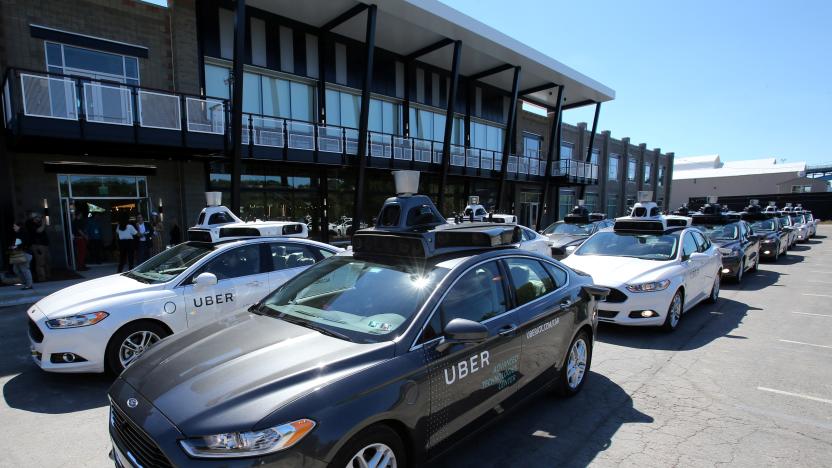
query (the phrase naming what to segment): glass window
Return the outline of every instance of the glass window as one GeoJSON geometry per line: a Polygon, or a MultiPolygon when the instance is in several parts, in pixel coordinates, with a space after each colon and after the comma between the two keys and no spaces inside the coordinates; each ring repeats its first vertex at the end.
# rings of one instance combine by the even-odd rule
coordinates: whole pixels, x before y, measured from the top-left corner
{"type": "Polygon", "coordinates": [[[444,140],[444,131],[446,118],[444,114],[437,113],[433,113],[433,140],[440,142],[444,140]]]}
{"type": "Polygon", "coordinates": [[[573,158],[573,154],[574,144],[566,142],[561,142],[561,160],[568,160],[573,158]]]}
{"type": "Polygon", "coordinates": [[[608,161],[608,180],[618,180],[618,169],[619,159],[618,155],[610,154],[608,161]]]}
{"type": "Polygon", "coordinates": [[[261,273],[260,262],[260,244],[251,244],[241,247],[235,248],[229,251],[222,253],[216,258],[209,261],[207,265],[201,268],[194,274],[194,278],[204,272],[212,273],[217,276],[218,280],[222,280],[257,274],[261,273]]]}
{"type": "Polygon", "coordinates": [[[96,79],[115,81],[135,85],[139,84],[139,71],[137,58],[49,42],[45,42],[47,64],[50,72],[78,75],[96,79]]]}
{"type": "Polygon", "coordinates": [[[340,93],[341,126],[352,128],[358,128],[358,124],[360,109],[360,97],[358,96],[346,93],[340,93]]]}
{"type": "Polygon", "coordinates": [[[249,113],[262,114],[262,99],[260,75],[249,73],[244,73],[243,111],[249,113]]]}
{"type": "Polygon", "coordinates": [[[697,252],[706,252],[710,247],[710,242],[704,235],[697,231],[691,231],[691,235],[692,234],[697,245],[697,252]]]}
{"type": "Polygon", "coordinates": [[[617,195],[608,195],[607,197],[606,214],[608,218],[613,218],[618,216],[618,199],[617,195]]]}
{"type": "Polygon", "coordinates": [[[700,225],[694,226],[706,235],[712,240],[716,241],[723,240],[735,240],[739,239],[740,228],[738,223],[731,223],[723,225],[700,225]]]}
{"type": "Polygon", "coordinates": [[[376,132],[383,132],[383,120],[382,101],[375,99],[370,99],[370,108],[368,120],[368,127],[369,131],[376,132]]]}
{"type": "MultiPolygon", "coordinates": [[[[623,257],[630,257],[648,260],[666,261],[675,258],[679,238],[678,233],[668,234],[643,234],[625,233],[610,231],[598,231],[585,242],[572,254],[581,256],[588,255],[623,257]]],[[[697,246],[693,243],[694,251],[697,246]]]]}
{"type": "Polygon", "coordinates": [[[649,163],[645,163],[644,166],[644,171],[643,180],[645,184],[649,184],[653,182],[651,182],[651,177],[652,165],[649,163]]]}
{"type": "Polygon", "coordinates": [[[286,243],[269,243],[271,259],[271,267],[273,271],[309,266],[316,263],[315,256],[308,247],[301,245],[286,243]]]}
{"type": "Polygon", "coordinates": [[[92,71],[104,74],[120,76],[124,76],[124,65],[123,56],[95,51],[87,49],[83,49],[64,45],[64,57],[65,67],[79,70],[92,71]]]}
{"type": "Polygon", "coordinates": [[[229,91],[229,81],[230,71],[228,68],[207,64],[205,66],[205,94],[208,96],[227,99],[230,98],[229,91]]]}
{"type": "Polygon", "coordinates": [[[598,162],[600,154],[600,150],[598,149],[593,149],[591,153],[591,160],[590,162],[594,164],[598,164],[598,162]]]}
{"type": "Polygon", "coordinates": [[[302,83],[290,82],[291,104],[291,118],[295,120],[308,121],[312,121],[312,116],[314,105],[312,87],[302,83]]]}
{"type": "Polygon", "coordinates": [[[518,304],[520,306],[535,300],[547,294],[555,289],[554,283],[552,279],[539,262],[535,260],[519,258],[509,258],[505,260],[510,272],[511,281],[515,291],[518,304]]]}
{"type": "Polygon", "coordinates": [[[219,212],[211,215],[209,218],[208,224],[211,225],[225,224],[234,222],[236,221],[232,218],[225,212],[219,212]]]}
{"type": "Polygon", "coordinates": [[[435,267],[427,269],[423,266],[394,262],[373,261],[335,256],[304,271],[265,298],[260,313],[282,319],[299,325],[331,332],[347,340],[364,343],[386,341],[418,312],[437,284],[448,272],[446,268],[435,267]]]}
{"type": "Polygon", "coordinates": [[[187,242],[161,252],[125,275],[142,282],[154,284],[167,282],[175,278],[214,250],[214,246],[187,242]]]}
{"type": "Polygon", "coordinates": [[[684,237],[683,241],[682,250],[683,259],[688,259],[691,254],[698,251],[698,247],[691,233],[687,233],[684,237]]]}
{"type": "Polygon", "coordinates": [[[73,197],[128,197],[133,198],[138,196],[135,176],[120,176],[72,175],[70,178],[72,194],[73,197]]]}
{"type": "Polygon", "coordinates": [[[568,275],[566,271],[547,262],[542,262],[546,269],[554,280],[556,289],[561,287],[565,285],[568,280],[568,275]]]}
{"type": "Polygon", "coordinates": [[[658,175],[657,186],[662,186],[663,184],[664,179],[665,175],[665,167],[661,166],[660,166],[658,171],[658,175]]]}
{"type": "Polygon", "coordinates": [[[326,89],[325,93],[326,105],[326,123],[333,125],[341,125],[340,94],[339,92],[331,89],[326,89]]]}
{"type": "Polygon", "coordinates": [[[461,318],[481,322],[499,315],[507,311],[505,293],[499,268],[495,262],[489,262],[473,268],[463,275],[448,292],[434,315],[438,320],[432,323],[440,325],[436,330],[425,331],[427,335],[423,335],[423,338],[428,339],[441,335],[441,331],[452,319],[461,318]]]}
{"type": "Polygon", "coordinates": [[[628,164],[627,177],[628,181],[635,181],[636,179],[636,160],[632,158],[628,158],[628,164]]]}
{"type": "Polygon", "coordinates": [[[63,67],[63,56],[60,44],[46,42],[45,44],[46,50],[47,64],[50,66],[63,67]]]}
{"type": "Polygon", "coordinates": [[[530,241],[535,239],[536,237],[535,233],[531,230],[526,228],[521,228],[522,238],[523,241],[530,241]]]}
{"type": "Polygon", "coordinates": [[[471,122],[471,146],[475,148],[485,149],[487,146],[487,130],[485,125],[481,123],[477,122],[471,122]]]}
{"type": "Polygon", "coordinates": [[[498,127],[492,126],[488,125],[490,126],[486,126],[487,132],[487,140],[486,149],[494,151],[502,151],[503,141],[503,129],[498,127]]]}
{"type": "Polygon", "coordinates": [[[523,142],[524,156],[539,159],[541,156],[541,144],[542,140],[540,136],[526,133],[523,133],[523,142]]]}
{"type": "Polygon", "coordinates": [[[576,204],[574,191],[566,189],[561,189],[559,199],[559,208],[558,219],[562,219],[568,214],[569,214],[575,205],[576,204]]]}
{"type": "Polygon", "coordinates": [[[263,76],[261,79],[263,107],[263,114],[278,117],[287,118],[291,117],[291,109],[290,86],[289,81],[280,79],[263,76]]]}

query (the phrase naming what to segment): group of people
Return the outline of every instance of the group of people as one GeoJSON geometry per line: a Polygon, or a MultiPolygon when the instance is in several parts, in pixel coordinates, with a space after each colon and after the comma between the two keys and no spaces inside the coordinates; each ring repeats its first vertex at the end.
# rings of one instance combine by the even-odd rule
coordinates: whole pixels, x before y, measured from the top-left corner
{"type": "Polygon", "coordinates": [[[152,213],[153,222],[146,222],[140,213],[134,218],[120,220],[116,229],[116,233],[118,240],[119,257],[118,272],[122,272],[126,263],[129,271],[137,263],[141,263],[165,249],[162,237],[163,229],[161,218],[156,213],[152,213]]]}
{"type": "Polygon", "coordinates": [[[39,214],[34,214],[24,222],[13,223],[14,241],[10,249],[9,260],[14,272],[18,277],[23,285],[22,289],[27,290],[33,288],[33,281],[48,281],[50,276],[49,241],[43,217],[39,214]],[[32,273],[32,263],[36,274],[36,279],[32,273]]]}

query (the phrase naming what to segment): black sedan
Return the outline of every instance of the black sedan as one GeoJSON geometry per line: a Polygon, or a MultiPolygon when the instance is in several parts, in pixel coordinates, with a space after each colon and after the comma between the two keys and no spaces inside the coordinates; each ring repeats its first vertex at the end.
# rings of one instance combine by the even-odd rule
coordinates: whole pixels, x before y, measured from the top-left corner
{"type": "Polygon", "coordinates": [[[515,226],[493,225],[443,227],[423,233],[358,232],[353,241],[354,251],[333,256],[298,275],[249,310],[161,342],[124,371],[110,389],[111,413],[110,427],[115,463],[124,466],[412,466],[426,463],[463,435],[469,435],[495,415],[546,389],[568,397],[581,391],[590,368],[597,321],[597,303],[609,290],[594,286],[590,277],[572,271],[551,258],[510,247],[521,235],[515,226]]]}
{"type": "Polygon", "coordinates": [[[780,219],[776,217],[766,219],[748,220],[753,234],[760,238],[760,250],[759,254],[762,259],[778,260],[781,254],[786,254],[791,240],[792,230],[790,227],[782,225],[780,219]]]}
{"type": "Polygon", "coordinates": [[[693,215],[692,224],[704,233],[717,245],[722,256],[723,268],[721,272],[723,276],[733,277],[737,282],[741,282],[746,271],[756,271],[760,261],[760,238],[752,232],[750,225],[745,221],[739,220],[723,215],[693,215]]]}

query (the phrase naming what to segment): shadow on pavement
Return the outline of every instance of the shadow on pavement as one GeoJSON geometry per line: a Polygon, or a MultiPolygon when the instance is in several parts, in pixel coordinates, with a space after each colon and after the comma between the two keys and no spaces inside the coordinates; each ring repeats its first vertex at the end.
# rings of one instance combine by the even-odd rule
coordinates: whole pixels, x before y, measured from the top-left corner
{"type": "Polygon", "coordinates": [[[745,273],[742,283],[736,283],[733,279],[724,278],[722,285],[722,290],[733,290],[756,291],[764,289],[771,286],[780,287],[777,283],[781,275],[785,276],[787,274],[759,268],[756,272],[749,271],[745,273]]]}
{"type": "Polygon", "coordinates": [[[700,304],[683,315],[682,320],[676,331],[669,333],[663,331],[656,327],[628,327],[609,324],[599,324],[598,340],[607,343],[635,348],[674,351],[685,351],[697,349],[706,345],[719,338],[725,337],[736,338],[743,338],[731,334],[739,325],[749,311],[762,309],[750,307],[743,303],[721,297],[716,304],[700,304]]]}
{"type": "Polygon", "coordinates": [[[509,411],[487,428],[453,448],[429,466],[438,467],[575,466],[585,467],[601,452],[609,448],[612,438],[622,425],[634,423],[652,423],[654,419],[634,408],[632,399],[623,388],[601,374],[590,372],[582,392],[571,399],[559,399],[549,394],[534,397],[513,411],[509,411]]]}

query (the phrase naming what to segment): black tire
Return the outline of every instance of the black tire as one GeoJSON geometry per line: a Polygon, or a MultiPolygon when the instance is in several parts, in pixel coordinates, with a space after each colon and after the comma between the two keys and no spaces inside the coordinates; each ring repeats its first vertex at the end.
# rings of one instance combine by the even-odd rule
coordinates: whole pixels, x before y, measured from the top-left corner
{"type": "MultiPolygon", "coordinates": [[[[156,335],[159,340],[171,335],[167,328],[155,322],[144,320],[129,323],[117,331],[111,338],[107,346],[105,354],[105,362],[108,373],[116,376],[120,374],[124,369],[119,356],[121,346],[125,341],[130,336],[140,332],[149,332],[156,335]]],[[[141,355],[149,346],[147,346],[139,353],[137,357],[141,355]]]]}
{"type": "Polygon", "coordinates": [[[403,442],[397,433],[387,425],[379,424],[365,429],[354,436],[342,447],[333,459],[329,466],[335,468],[343,468],[353,461],[353,457],[357,456],[361,450],[374,444],[383,444],[391,449],[395,457],[396,465],[400,467],[408,467],[408,460],[405,458],[406,452],[403,442]]]}
{"type": "Polygon", "coordinates": [[[752,272],[757,272],[759,268],[760,259],[760,255],[758,250],[758,253],[752,266],[750,270],[752,272]]]}
{"type": "Polygon", "coordinates": [[[557,376],[554,391],[557,396],[564,398],[569,398],[578,394],[583,387],[586,381],[590,370],[593,344],[590,336],[585,330],[579,332],[571,342],[568,349],[560,371],[557,376]],[[586,355],[584,368],[579,382],[575,385],[571,385],[569,381],[569,365],[571,356],[574,348],[580,340],[584,343],[586,355]]]}
{"type": "Polygon", "coordinates": [[[712,304],[718,302],[719,294],[720,290],[721,276],[717,272],[710,294],[706,300],[707,302],[712,304]]]}
{"type": "Polygon", "coordinates": [[[670,302],[665,321],[661,326],[662,330],[669,333],[675,331],[678,327],[684,312],[684,295],[681,290],[677,290],[670,302]],[[677,297],[679,301],[678,308],[678,318],[674,321],[672,318],[673,312],[671,311],[675,308],[677,297]]]}
{"type": "Polygon", "coordinates": [[[779,261],[779,259],[781,248],[781,244],[778,242],[777,246],[776,244],[775,252],[773,260],[775,263],[779,261]]]}

